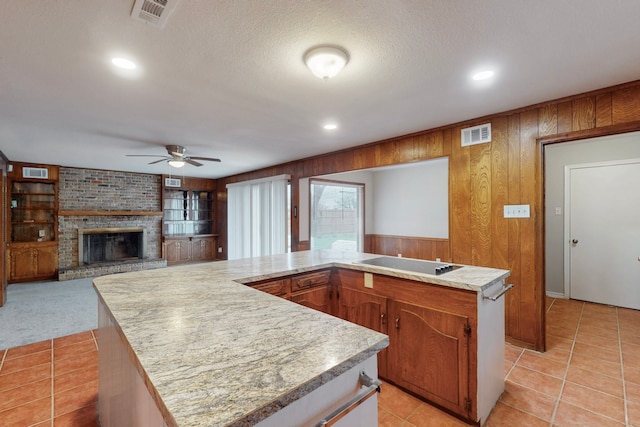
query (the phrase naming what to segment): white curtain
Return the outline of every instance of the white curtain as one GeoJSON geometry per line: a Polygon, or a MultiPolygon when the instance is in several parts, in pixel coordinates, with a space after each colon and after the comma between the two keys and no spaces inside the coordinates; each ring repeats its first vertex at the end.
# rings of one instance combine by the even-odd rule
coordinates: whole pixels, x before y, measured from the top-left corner
{"type": "Polygon", "coordinates": [[[246,181],[227,185],[228,227],[228,259],[235,259],[285,253],[287,248],[287,186],[290,178],[289,174],[265,179],[246,181]]]}

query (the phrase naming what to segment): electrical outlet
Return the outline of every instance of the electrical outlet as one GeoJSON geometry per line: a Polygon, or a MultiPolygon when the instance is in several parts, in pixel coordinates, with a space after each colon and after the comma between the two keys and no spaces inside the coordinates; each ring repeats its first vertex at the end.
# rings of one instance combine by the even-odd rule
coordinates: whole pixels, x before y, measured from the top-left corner
{"type": "Polygon", "coordinates": [[[221,247],[222,246],[218,247],[218,253],[222,253],[223,252],[223,248],[221,247]]]}
{"type": "Polygon", "coordinates": [[[364,275],[364,284],[365,288],[373,288],[373,277],[372,273],[369,273],[365,272],[364,275]]]}
{"type": "Polygon", "coordinates": [[[45,235],[45,230],[42,230],[42,229],[38,231],[38,236],[40,237],[44,237],[45,235]]]}

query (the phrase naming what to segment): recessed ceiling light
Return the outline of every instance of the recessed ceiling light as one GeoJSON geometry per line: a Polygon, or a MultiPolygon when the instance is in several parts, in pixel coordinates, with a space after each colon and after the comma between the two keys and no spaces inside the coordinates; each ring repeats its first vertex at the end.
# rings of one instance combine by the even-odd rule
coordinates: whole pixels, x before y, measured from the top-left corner
{"type": "Polygon", "coordinates": [[[123,69],[132,70],[136,68],[136,64],[132,61],[128,59],[120,57],[114,57],[116,58],[112,58],[112,64],[118,67],[123,69]]]}
{"type": "Polygon", "coordinates": [[[472,79],[478,81],[482,80],[486,80],[494,76],[495,72],[492,70],[486,70],[484,71],[478,72],[474,74],[473,73],[472,79]]]}
{"type": "Polygon", "coordinates": [[[326,124],[322,127],[326,130],[334,130],[338,128],[337,124],[333,123],[329,123],[327,124],[326,124]]]}

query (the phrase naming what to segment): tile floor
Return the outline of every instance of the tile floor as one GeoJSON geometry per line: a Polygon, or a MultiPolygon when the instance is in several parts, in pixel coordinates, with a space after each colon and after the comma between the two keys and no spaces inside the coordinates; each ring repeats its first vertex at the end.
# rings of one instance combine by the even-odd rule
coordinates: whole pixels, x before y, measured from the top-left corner
{"type": "MultiPolygon", "coordinates": [[[[596,427],[617,426],[640,427],[640,311],[559,299],[547,299],[547,352],[539,353],[507,344],[505,348],[505,392],[495,407],[486,423],[487,427],[542,426],[565,426],[596,427]]],[[[88,331],[70,336],[0,351],[0,427],[63,426],[88,427],[96,426],[97,356],[96,331],[88,331]]],[[[389,384],[384,384],[379,399],[379,426],[404,427],[464,427],[465,423],[425,403],[389,384]]]]}

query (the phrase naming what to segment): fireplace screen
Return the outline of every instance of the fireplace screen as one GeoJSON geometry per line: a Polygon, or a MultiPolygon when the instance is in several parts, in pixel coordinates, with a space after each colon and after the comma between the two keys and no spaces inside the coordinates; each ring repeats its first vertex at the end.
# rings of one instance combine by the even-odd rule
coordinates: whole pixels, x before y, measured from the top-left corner
{"type": "Polygon", "coordinates": [[[127,231],[121,230],[115,231],[103,230],[99,232],[87,230],[82,231],[79,236],[79,242],[82,246],[79,251],[79,264],[89,264],[103,262],[108,262],[121,261],[144,258],[144,230],[137,230],[133,231],[127,231]]]}

